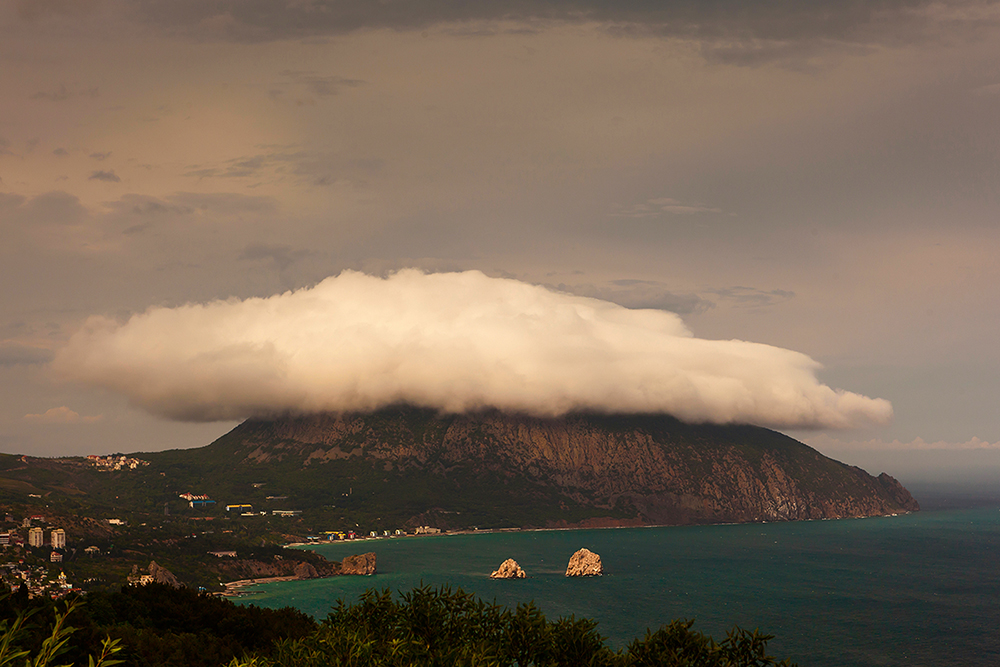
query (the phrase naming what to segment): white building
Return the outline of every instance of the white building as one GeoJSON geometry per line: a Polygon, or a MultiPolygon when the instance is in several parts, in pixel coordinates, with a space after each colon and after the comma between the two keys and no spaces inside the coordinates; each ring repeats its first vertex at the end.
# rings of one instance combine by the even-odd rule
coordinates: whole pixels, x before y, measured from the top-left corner
{"type": "Polygon", "coordinates": [[[54,549],[64,549],[66,546],[66,535],[64,529],[54,529],[51,533],[51,547],[54,549]]]}
{"type": "Polygon", "coordinates": [[[33,527],[28,532],[28,542],[30,547],[42,547],[44,543],[44,531],[39,527],[33,527]]]}

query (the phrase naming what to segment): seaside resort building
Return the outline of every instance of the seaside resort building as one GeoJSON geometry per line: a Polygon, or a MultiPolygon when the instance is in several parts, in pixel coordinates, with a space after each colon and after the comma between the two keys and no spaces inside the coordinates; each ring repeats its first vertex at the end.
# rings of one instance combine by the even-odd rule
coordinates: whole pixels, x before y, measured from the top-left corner
{"type": "Polygon", "coordinates": [[[51,532],[51,545],[53,549],[64,549],[66,546],[66,535],[64,529],[56,529],[51,532]]]}

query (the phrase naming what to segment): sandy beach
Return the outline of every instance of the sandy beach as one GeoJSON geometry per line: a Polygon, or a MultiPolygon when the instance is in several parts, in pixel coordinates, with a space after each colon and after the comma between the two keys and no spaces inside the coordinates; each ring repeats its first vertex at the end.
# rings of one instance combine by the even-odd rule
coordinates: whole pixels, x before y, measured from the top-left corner
{"type": "Polygon", "coordinates": [[[217,594],[222,597],[230,597],[239,596],[243,594],[242,588],[253,585],[276,582],[295,580],[299,578],[295,576],[280,576],[276,577],[271,577],[239,580],[225,583],[225,590],[217,594]]]}

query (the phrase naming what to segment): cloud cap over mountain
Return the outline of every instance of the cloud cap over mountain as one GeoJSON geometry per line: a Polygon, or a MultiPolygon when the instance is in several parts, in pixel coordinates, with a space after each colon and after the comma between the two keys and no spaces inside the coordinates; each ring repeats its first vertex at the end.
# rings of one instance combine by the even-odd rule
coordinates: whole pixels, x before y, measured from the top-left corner
{"type": "Polygon", "coordinates": [[[398,402],[453,412],[492,408],[541,415],[557,415],[579,410],[632,413],[665,412],[687,421],[746,422],[777,427],[836,428],[891,421],[890,402],[833,389],[816,381],[817,362],[800,353],[759,343],[696,339],[675,314],[654,310],[631,310],[603,300],[568,295],[516,280],[492,278],[477,271],[429,274],[407,269],[383,278],[347,271],[311,287],[269,297],[152,308],[122,324],[93,316],[57,355],[52,366],[63,378],[116,391],[149,412],[182,421],[213,421],[290,412],[370,410],[398,402]]]}

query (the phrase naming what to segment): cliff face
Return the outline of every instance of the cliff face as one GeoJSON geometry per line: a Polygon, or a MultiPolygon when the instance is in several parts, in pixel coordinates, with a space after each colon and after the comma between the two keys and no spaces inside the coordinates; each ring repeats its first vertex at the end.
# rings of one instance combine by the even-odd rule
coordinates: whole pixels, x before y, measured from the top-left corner
{"type": "Polygon", "coordinates": [[[275,577],[294,577],[305,579],[337,575],[341,573],[340,562],[321,562],[317,564],[287,560],[222,559],[215,566],[226,579],[257,579],[275,577]]]}
{"type": "MultiPolygon", "coordinates": [[[[224,437],[241,465],[295,464],[307,469],[339,470],[366,466],[380,476],[402,479],[416,475],[450,481],[449,505],[458,506],[484,488],[512,501],[588,508],[589,517],[569,523],[597,525],[671,524],[812,519],[881,515],[920,509],[914,499],[897,481],[885,473],[876,478],[860,469],[839,463],[780,433],[753,426],[690,425],[662,415],[615,416],[579,415],[550,419],[515,416],[494,412],[466,415],[439,416],[427,411],[403,408],[358,415],[323,415],[246,422],[224,437]]],[[[554,512],[534,525],[570,525],[554,512]]],[[[434,515],[424,512],[418,519],[433,525],[434,515]]]]}
{"type": "Polygon", "coordinates": [[[376,553],[369,552],[347,557],[340,562],[319,558],[311,562],[288,560],[221,559],[215,567],[229,579],[253,579],[275,577],[295,577],[299,579],[309,579],[340,575],[371,575],[376,573],[376,553]]]}

